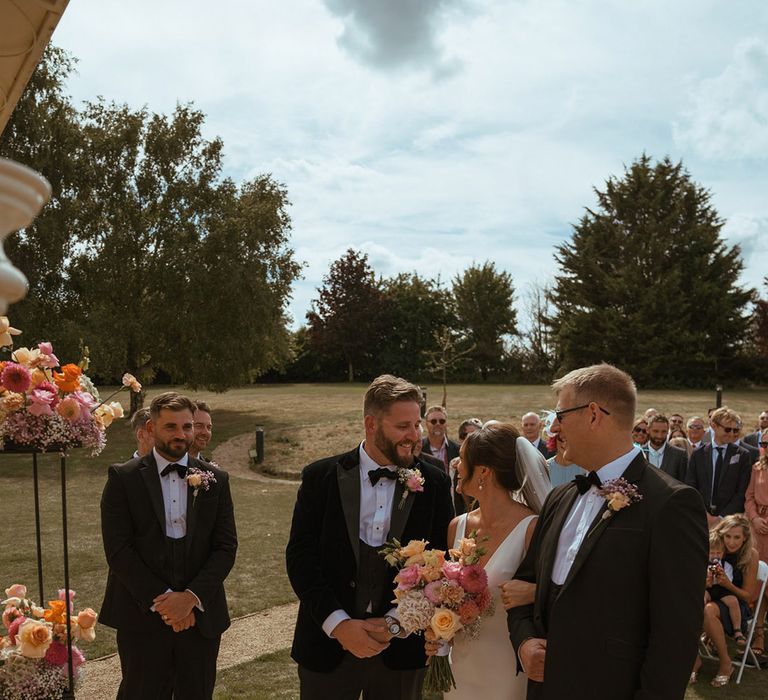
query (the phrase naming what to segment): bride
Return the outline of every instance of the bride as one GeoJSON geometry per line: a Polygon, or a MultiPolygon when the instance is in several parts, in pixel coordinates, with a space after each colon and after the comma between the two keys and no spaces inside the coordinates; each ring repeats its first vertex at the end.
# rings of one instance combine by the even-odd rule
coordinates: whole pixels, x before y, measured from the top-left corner
{"type": "MultiPolygon", "coordinates": [[[[486,550],[480,562],[488,577],[489,589],[493,592],[495,607],[492,616],[483,618],[478,639],[473,640],[458,634],[451,652],[451,665],[457,687],[446,695],[446,700],[523,700],[526,695],[527,678],[523,673],[517,674],[514,652],[508,637],[506,607],[534,602],[535,585],[517,581],[510,582],[525,554],[535,526],[536,517],[547,494],[551,488],[544,458],[512,425],[495,423],[468,435],[461,447],[461,462],[458,468],[458,483],[462,494],[477,499],[477,509],[453,519],[448,528],[448,540],[455,548],[461,539],[474,530],[477,534],[477,543],[486,550]],[[506,582],[503,594],[500,587],[506,582]]],[[[431,655],[437,651],[437,644],[426,643],[427,653],[431,655]]]]}

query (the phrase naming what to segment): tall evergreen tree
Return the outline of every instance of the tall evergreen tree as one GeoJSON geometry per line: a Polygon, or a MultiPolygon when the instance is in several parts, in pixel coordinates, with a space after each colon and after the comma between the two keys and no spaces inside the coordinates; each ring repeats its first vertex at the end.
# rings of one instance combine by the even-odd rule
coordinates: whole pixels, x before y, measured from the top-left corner
{"type": "Polygon", "coordinates": [[[754,293],[737,285],[742,266],[739,246],[727,247],[719,234],[724,223],[710,203],[710,193],[694,182],[682,165],[667,158],[654,164],[645,153],[628,167],[621,178],[609,177],[603,190],[595,189],[599,208],[589,209],[576,226],[571,240],[558,247],[556,258],[560,266],[552,296],[556,311],[552,322],[561,360],[560,372],[604,360],[614,363],[629,371],[642,386],[665,386],[677,384],[707,384],[725,377],[749,327],[746,307],[754,293]]]}
{"type": "Polygon", "coordinates": [[[517,335],[516,312],[514,305],[514,287],[511,275],[507,271],[497,272],[494,262],[487,261],[481,265],[472,265],[453,280],[453,292],[460,329],[466,332],[475,348],[470,356],[480,370],[483,379],[487,378],[489,372],[500,367],[504,354],[504,337],[517,335]]]}

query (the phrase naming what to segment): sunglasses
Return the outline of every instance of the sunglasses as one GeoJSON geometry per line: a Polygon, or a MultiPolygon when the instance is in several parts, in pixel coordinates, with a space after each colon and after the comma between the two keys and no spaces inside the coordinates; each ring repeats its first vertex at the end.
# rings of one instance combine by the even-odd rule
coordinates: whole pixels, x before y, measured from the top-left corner
{"type": "Polygon", "coordinates": [[[697,425],[693,424],[689,426],[689,429],[699,430],[703,430],[705,426],[701,425],[697,425]]]}
{"type": "Polygon", "coordinates": [[[764,448],[768,448],[768,442],[760,442],[759,445],[764,448]]]}
{"type": "Polygon", "coordinates": [[[721,424],[717,423],[716,423],[725,433],[729,434],[733,433],[735,434],[739,432],[740,432],[741,428],[739,427],[726,427],[721,424]]]}
{"type": "Polygon", "coordinates": [[[635,427],[632,432],[637,433],[647,434],[647,430],[645,428],[639,427],[635,427]]]}
{"type": "Polygon", "coordinates": [[[439,423],[441,425],[446,423],[446,419],[429,419],[429,423],[433,425],[435,425],[439,423]]]}
{"type": "MultiPolygon", "coordinates": [[[[558,422],[562,422],[563,416],[569,413],[576,411],[582,410],[590,406],[591,402],[579,406],[566,409],[559,410],[557,409],[553,411],[558,422]]],[[[610,412],[599,406],[598,405],[599,410],[606,415],[611,415],[610,412]]]]}

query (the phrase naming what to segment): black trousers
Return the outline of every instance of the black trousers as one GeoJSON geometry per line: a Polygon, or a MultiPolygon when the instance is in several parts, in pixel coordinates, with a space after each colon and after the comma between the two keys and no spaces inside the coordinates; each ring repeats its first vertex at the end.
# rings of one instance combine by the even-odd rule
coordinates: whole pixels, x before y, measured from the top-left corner
{"type": "Polygon", "coordinates": [[[211,700],[216,677],[216,664],[220,642],[220,636],[213,639],[203,637],[195,626],[178,634],[169,628],[149,634],[117,630],[117,643],[122,673],[122,680],[116,697],[120,700],[211,700]]]}
{"type": "Polygon", "coordinates": [[[360,659],[351,654],[347,653],[338,667],[329,673],[316,672],[299,665],[300,695],[301,700],[358,700],[362,691],[363,700],[422,700],[422,687],[426,669],[406,670],[392,670],[386,667],[379,656],[364,659],[360,659]]]}

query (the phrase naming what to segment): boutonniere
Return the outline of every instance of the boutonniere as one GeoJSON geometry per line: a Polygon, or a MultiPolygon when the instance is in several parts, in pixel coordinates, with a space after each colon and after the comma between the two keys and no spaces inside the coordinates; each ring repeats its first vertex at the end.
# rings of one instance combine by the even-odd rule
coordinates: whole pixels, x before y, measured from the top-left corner
{"type": "Polygon", "coordinates": [[[412,493],[423,492],[425,480],[418,468],[410,469],[400,467],[397,470],[397,476],[400,483],[404,485],[404,490],[397,509],[402,509],[409,494],[412,493]]]}
{"type": "Polygon", "coordinates": [[[193,488],[193,507],[200,488],[202,488],[205,492],[209,490],[211,483],[216,483],[216,479],[214,473],[208,470],[202,470],[194,467],[190,467],[187,472],[185,479],[188,485],[193,488]]]}
{"type": "Polygon", "coordinates": [[[623,478],[618,478],[607,481],[598,489],[598,493],[606,500],[607,506],[607,510],[603,512],[601,520],[606,520],[611,517],[617,512],[639,501],[643,498],[639,493],[636,486],[623,478]]]}

